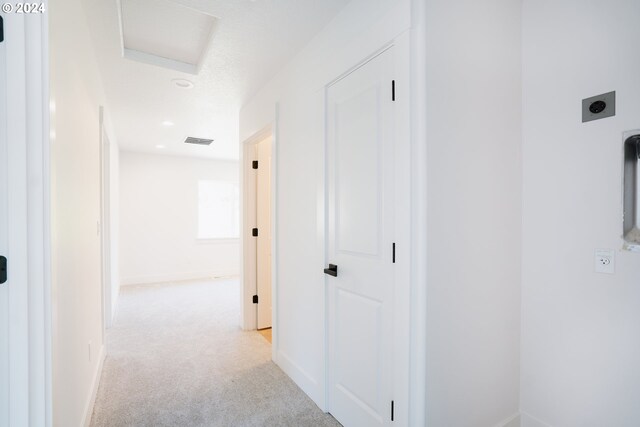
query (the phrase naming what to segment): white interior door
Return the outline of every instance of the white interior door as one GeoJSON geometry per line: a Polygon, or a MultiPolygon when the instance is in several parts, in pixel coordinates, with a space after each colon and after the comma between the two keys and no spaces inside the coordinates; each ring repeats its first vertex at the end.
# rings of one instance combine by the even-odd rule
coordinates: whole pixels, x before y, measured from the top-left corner
{"type": "Polygon", "coordinates": [[[257,241],[257,293],[258,297],[257,312],[257,329],[263,329],[272,327],[272,302],[271,279],[271,265],[272,261],[271,250],[272,246],[271,231],[271,137],[258,143],[256,148],[258,163],[256,209],[258,234],[257,241]]]}
{"type": "Polygon", "coordinates": [[[49,276],[45,266],[48,265],[48,220],[46,216],[48,196],[48,172],[47,141],[45,135],[49,133],[45,116],[49,111],[49,98],[45,83],[48,79],[45,64],[48,58],[45,16],[10,13],[1,15],[5,39],[0,42],[0,255],[7,257],[7,281],[0,284],[0,426],[50,425],[51,404],[50,389],[50,322],[49,276]]]}
{"type": "MultiPolygon", "coordinates": [[[[7,177],[8,166],[7,133],[7,114],[6,105],[7,101],[6,72],[6,51],[4,42],[0,42],[0,94],[2,94],[0,98],[0,256],[8,257],[8,215],[7,196],[8,192],[7,177]]],[[[0,288],[0,426],[9,426],[9,349],[8,345],[9,335],[9,326],[8,283],[1,283],[0,288]]]]}
{"type": "MultiPolygon", "coordinates": [[[[38,262],[38,247],[29,248],[28,224],[30,216],[38,214],[38,200],[29,198],[39,178],[35,170],[28,168],[29,155],[34,153],[28,149],[28,142],[39,143],[38,127],[41,123],[33,123],[30,107],[37,111],[38,103],[42,101],[39,89],[34,88],[33,92],[25,91],[28,86],[32,88],[37,85],[27,78],[39,73],[39,64],[35,64],[29,69],[25,46],[33,47],[35,57],[39,46],[27,44],[25,38],[33,36],[32,27],[22,14],[9,14],[3,16],[4,41],[0,42],[0,255],[7,257],[7,281],[0,285],[0,425],[28,425],[31,415],[36,425],[44,411],[39,412],[40,396],[38,392],[40,384],[38,372],[30,370],[30,362],[39,363],[41,341],[35,340],[38,329],[35,319],[45,322],[36,304],[30,306],[30,297],[35,301],[42,295],[38,293],[38,277],[35,267],[33,276],[29,276],[29,261],[38,262]]],[[[34,114],[41,117],[42,112],[34,114]]]]}
{"type": "Polygon", "coordinates": [[[346,427],[386,425],[391,422],[393,391],[393,372],[392,353],[393,343],[394,249],[394,160],[392,83],[394,66],[392,47],[328,87],[327,99],[327,263],[338,265],[335,278],[327,270],[326,282],[328,293],[329,409],[332,415],[346,427]]]}

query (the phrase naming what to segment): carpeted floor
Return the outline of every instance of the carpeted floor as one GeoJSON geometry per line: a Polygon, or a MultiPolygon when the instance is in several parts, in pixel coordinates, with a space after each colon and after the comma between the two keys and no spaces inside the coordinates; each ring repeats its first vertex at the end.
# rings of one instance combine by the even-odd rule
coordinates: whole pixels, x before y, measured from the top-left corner
{"type": "Polygon", "coordinates": [[[91,426],[186,426],[298,426],[341,426],[329,415],[324,413],[270,360],[271,348],[268,342],[256,332],[244,332],[239,329],[239,292],[237,280],[214,280],[130,287],[122,287],[118,305],[118,313],[113,327],[107,331],[108,354],[105,361],[92,419],[91,426]]]}

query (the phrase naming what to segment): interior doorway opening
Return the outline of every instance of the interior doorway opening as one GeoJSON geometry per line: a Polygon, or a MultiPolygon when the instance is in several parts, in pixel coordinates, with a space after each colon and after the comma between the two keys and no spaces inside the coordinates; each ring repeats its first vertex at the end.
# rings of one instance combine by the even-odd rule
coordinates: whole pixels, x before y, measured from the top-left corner
{"type": "Polygon", "coordinates": [[[274,325],[274,293],[273,289],[274,279],[274,220],[273,210],[274,180],[274,137],[270,126],[243,143],[243,278],[242,282],[243,328],[247,330],[258,330],[271,344],[274,325]]]}

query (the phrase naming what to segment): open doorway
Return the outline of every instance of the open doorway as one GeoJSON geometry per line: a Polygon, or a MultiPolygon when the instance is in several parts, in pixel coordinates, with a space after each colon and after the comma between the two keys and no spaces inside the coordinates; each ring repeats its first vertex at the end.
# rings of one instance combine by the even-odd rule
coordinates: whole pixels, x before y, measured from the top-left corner
{"type": "Polygon", "coordinates": [[[245,142],[243,149],[245,163],[243,179],[244,211],[243,219],[245,240],[243,261],[244,315],[245,329],[257,329],[271,344],[273,324],[272,271],[273,261],[272,253],[273,243],[272,200],[273,188],[273,133],[268,129],[245,142]]]}

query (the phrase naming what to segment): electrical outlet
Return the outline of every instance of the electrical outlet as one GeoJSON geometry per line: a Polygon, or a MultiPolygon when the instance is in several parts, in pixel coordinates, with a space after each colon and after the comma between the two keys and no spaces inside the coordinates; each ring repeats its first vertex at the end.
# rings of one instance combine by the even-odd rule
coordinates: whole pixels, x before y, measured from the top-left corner
{"type": "Polygon", "coordinates": [[[607,274],[614,274],[615,270],[615,252],[610,249],[596,249],[594,263],[595,261],[595,272],[607,274]]]}

